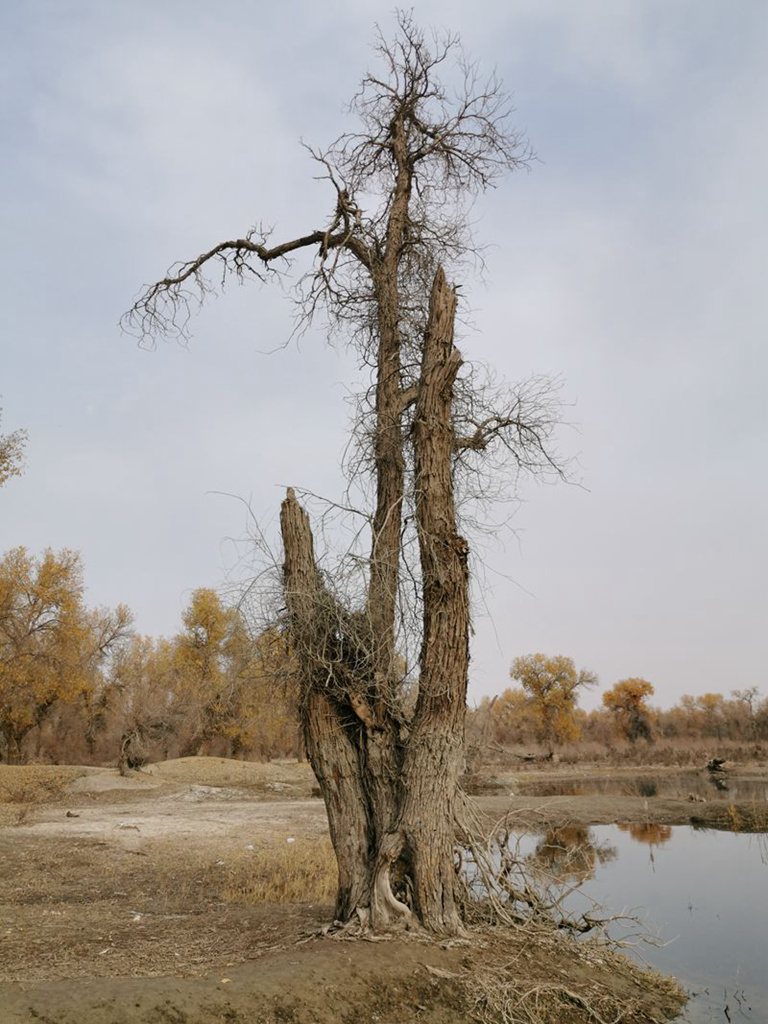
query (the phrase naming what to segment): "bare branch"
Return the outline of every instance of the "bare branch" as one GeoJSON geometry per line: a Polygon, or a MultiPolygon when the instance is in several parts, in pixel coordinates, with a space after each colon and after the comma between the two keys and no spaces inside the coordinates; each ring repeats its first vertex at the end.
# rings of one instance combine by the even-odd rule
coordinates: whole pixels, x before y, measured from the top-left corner
{"type": "Polygon", "coordinates": [[[271,246],[267,246],[268,235],[262,232],[260,241],[254,241],[255,228],[244,238],[221,242],[192,260],[174,265],[164,278],[147,287],[132,307],[122,318],[121,324],[126,331],[145,338],[163,335],[186,337],[189,320],[193,310],[213,290],[203,271],[209,263],[219,261],[222,269],[222,283],[229,274],[242,280],[248,272],[264,282],[273,262],[286,259],[294,251],[320,245],[321,265],[330,252],[340,247],[350,248],[359,259],[367,259],[363,245],[351,242],[349,223],[350,212],[340,205],[330,228],[324,231],[317,230],[306,235],[271,246]],[[343,222],[342,230],[338,230],[339,220],[343,222]]]}

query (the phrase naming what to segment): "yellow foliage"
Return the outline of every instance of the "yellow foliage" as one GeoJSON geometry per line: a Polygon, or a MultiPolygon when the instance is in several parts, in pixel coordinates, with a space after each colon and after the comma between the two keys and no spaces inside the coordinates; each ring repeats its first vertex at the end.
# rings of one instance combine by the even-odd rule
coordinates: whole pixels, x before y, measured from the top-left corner
{"type": "Polygon", "coordinates": [[[520,681],[536,717],[540,741],[551,747],[556,744],[572,741],[579,737],[579,728],[574,716],[579,689],[596,684],[597,676],[588,670],[576,670],[573,660],[561,655],[550,657],[539,653],[516,658],[510,671],[511,677],[520,681]]]}
{"type": "Polygon", "coordinates": [[[628,678],[617,683],[609,690],[604,693],[602,699],[603,705],[610,710],[626,711],[635,710],[649,710],[647,700],[654,692],[654,688],[651,683],[641,678],[628,678]]]}
{"type": "Polygon", "coordinates": [[[18,430],[6,435],[0,434],[0,487],[4,485],[11,477],[19,475],[23,467],[23,456],[26,439],[26,431],[18,430]]]}
{"type": "Polygon", "coordinates": [[[216,737],[228,740],[233,754],[255,750],[264,755],[293,747],[297,727],[291,701],[292,673],[286,642],[277,632],[269,631],[255,638],[251,637],[239,608],[225,606],[215,590],[200,588],[193,593],[190,605],[183,615],[184,629],[173,641],[173,656],[178,692],[189,705],[197,726],[186,746],[187,752],[206,752],[216,737]]]}
{"type": "Polygon", "coordinates": [[[89,612],[84,605],[82,571],[79,554],[66,548],[58,553],[48,550],[39,558],[30,555],[22,546],[7,552],[0,563],[0,730],[9,756],[17,755],[20,742],[26,733],[41,722],[48,709],[57,701],[72,701],[87,691],[92,684],[97,666],[117,639],[126,633],[130,620],[127,609],[120,607],[114,612],[89,612]]]}
{"type": "Polygon", "coordinates": [[[639,738],[651,739],[651,729],[649,720],[650,710],[648,699],[654,692],[654,686],[644,678],[632,677],[618,682],[602,696],[602,705],[614,714],[616,722],[629,740],[633,742],[639,738]]]}

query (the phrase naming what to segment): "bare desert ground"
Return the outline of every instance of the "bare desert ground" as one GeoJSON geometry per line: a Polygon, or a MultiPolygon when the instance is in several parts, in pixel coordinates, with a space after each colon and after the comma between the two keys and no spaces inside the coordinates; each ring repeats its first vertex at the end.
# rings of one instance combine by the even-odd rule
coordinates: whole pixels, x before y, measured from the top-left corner
{"type": "MultiPolygon", "coordinates": [[[[317,936],[331,918],[335,873],[322,801],[313,796],[314,781],[307,765],[294,763],[251,764],[214,758],[189,758],[155,765],[122,779],[113,769],[42,766],[0,768],[0,1024],[123,1024],[296,1021],[465,1021],[478,1011],[458,980],[482,966],[484,953],[460,943],[442,944],[420,938],[379,943],[317,936]]],[[[574,771],[552,768],[488,773],[481,787],[492,792],[473,798],[489,821],[510,810],[520,824],[634,822],[649,817],[648,797],[631,793],[551,796],[520,795],[538,779],[568,780],[574,771]]],[[[531,943],[511,939],[505,954],[534,989],[558,970],[571,986],[581,982],[599,999],[600,991],[627,987],[623,996],[639,1008],[627,1020],[662,1020],[674,1002],[667,988],[649,986],[634,968],[618,971],[608,956],[585,946],[576,953],[562,941],[550,938],[544,964],[531,943]]],[[[684,792],[653,798],[653,821],[686,824],[693,816],[716,823],[727,813],[724,801],[691,800],[684,792]]],[[[587,1020],[575,999],[571,1020],[587,1020]]],[[[765,778],[765,767],[751,767],[752,775],[765,778]]]]}

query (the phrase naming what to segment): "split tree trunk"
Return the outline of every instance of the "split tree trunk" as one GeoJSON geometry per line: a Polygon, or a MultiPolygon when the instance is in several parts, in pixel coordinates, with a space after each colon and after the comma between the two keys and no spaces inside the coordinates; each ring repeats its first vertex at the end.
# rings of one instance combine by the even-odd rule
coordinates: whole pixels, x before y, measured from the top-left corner
{"type": "MultiPolygon", "coordinates": [[[[391,575],[393,552],[388,551],[386,571],[373,564],[368,606],[363,614],[349,613],[328,590],[317,567],[309,519],[290,489],[281,509],[281,527],[285,552],[284,579],[292,648],[299,663],[302,694],[302,717],[308,755],[324,798],[339,869],[336,917],[345,923],[355,916],[376,931],[419,923],[437,933],[456,934],[463,927],[455,898],[456,878],[454,863],[455,807],[459,776],[463,769],[469,623],[467,544],[457,532],[452,470],[454,445],[452,414],[454,383],[462,358],[453,343],[456,298],[440,268],[433,285],[412,434],[416,514],[423,586],[423,631],[417,704],[405,738],[387,680],[382,680],[379,640],[384,619],[383,643],[388,660],[396,608],[389,592],[382,596],[381,577],[391,575]]],[[[400,511],[390,510],[400,524],[400,511]]]]}
{"type": "Polygon", "coordinates": [[[284,573],[285,598],[290,620],[290,642],[299,665],[300,679],[300,711],[307,754],[326,805],[330,834],[336,855],[339,874],[335,918],[346,923],[357,913],[367,920],[371,899],[371,817],[362,776],[359,727],[350,706],[345,707],[343,685],[333,675],[341,669],[324,651],[329,634],[336,624],[334,616],[328,623],[326,612],[334,605],[316,565],[313,539],[308,517],[290,488],[281,508],[281,530],[285,552],[284,573]]]}
{"type": "Polygon", "coordinates": [[[468,544],[457,532],[453,476],[454,438],[452,412],[455,378],[463,360],[453,342],[456,298],[440,267],[433,285],[414,422],[415,503],[422,574],[424,614],[418,700],[403,769],[404,800],[400,825],[413,858],[416,913],[434,929],[454,933],[462,927],[455,901],[454,837],[456,795],[464,761],[466,696],[469,658],[469,605],[468,544]]]}

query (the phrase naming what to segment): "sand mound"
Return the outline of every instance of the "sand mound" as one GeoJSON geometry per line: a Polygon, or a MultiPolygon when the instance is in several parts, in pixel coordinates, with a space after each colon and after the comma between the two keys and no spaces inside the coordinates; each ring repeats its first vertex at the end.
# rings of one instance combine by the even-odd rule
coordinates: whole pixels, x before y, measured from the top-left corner
{"type": "Polygon", "coordinates": [[[149,765],[142,769],[140,775],[148,774],[163,781],[202,787],[232,788],[262,791],[283,792],[286,796],[302,794],[308,795],[314,782],[309,764],[292,761],[270,762],[266,763],[248,762],[216,757],[185,757],[149,765]]]}
{"type": "Polygon", "coordinates": [[[94,797],[112,792],[117,796],[145,793],[155,795],[188,793],[186,798],[194,800],[237,799],[305,799],[310,797],[316,784],[309,765],[292,761],[261,763],[248,762],[216,757],[186,757],[148,765],[139,771],[133,771],[122,777],[115,768],[76,766],[31,765],[14,766],[0,765],[0,804],[35,804],[55,801],[67,795],[85,795],[94,797]]]}
{"type": "Polygon", "coordinates": [[[70,794],[94,794],[112,791],[135,791],[154,790],[162,787],[162,781],[148,778],[142,774],[132,773],[126,776],[121,776],[117,769],[103,768],[95,770],[77,778],[66,786],[66,792],[70,794]]]}
{"type": "Polygon", "coordinates": [[[55,799],[63,793],[69,784],[80,777],[95,773],[99,774],[104,769],[81,766],[40,765],[12,765],[0,764],[0,803],[36,803],[55,799]]]}

